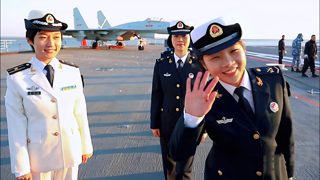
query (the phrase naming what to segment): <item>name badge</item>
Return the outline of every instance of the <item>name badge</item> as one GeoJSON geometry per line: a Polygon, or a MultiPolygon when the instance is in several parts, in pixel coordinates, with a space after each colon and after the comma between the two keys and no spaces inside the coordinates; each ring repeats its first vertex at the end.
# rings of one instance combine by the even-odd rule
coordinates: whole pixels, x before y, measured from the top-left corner
{"type": "Polygon", "coordinates": [[[30,91],[32,92],[28,92],[28,95],[41,95],[41,91],[30,91]]]}

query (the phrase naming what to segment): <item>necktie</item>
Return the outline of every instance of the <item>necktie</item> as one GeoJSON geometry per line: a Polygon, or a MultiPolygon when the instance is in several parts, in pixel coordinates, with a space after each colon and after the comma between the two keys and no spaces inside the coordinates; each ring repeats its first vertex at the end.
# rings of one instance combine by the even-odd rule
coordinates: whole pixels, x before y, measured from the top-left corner
{"type": "Polygon", "coordinates": [[[182,60],[180,59],[177,61],[178,65],[178,71],[180,74],[182,67],[182,60]]]}
{"type": "Polygon", "coordinates": [[[53,85],[54,77],[53,71],[53,67],[50,65],[46,65],[44,69],[47,70],[47,75],[46,76],[52,88],[53,85]]]}
{"type": "Polygon", "coordinates": [[[244,92],[245,88],[241,86],[237,88],[236,88],[234,92],[236,94],[239,96],[239,100],[238,103],[239,105],[250,119],[255,123],[255,117],[249,102],[244,96],[244,92]]]}

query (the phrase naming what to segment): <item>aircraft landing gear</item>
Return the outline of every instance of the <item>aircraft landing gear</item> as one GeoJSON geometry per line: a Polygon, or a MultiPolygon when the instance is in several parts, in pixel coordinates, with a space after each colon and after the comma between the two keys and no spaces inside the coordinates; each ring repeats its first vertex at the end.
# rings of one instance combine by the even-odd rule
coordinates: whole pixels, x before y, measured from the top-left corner
{"type": "Polygon", "coordinates": [[[139,50],[144,50],[144,46],[140,46],[139,44],[138,49],[139,50]]]}

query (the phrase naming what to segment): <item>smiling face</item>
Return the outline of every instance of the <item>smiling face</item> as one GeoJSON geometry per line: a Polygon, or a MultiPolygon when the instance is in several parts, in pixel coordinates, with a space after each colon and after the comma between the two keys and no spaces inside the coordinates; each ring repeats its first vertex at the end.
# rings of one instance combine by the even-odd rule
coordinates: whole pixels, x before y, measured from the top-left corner
{"type": "Polygon", "coordinates": [[[190,43],[190,38],[189,34],[185,34],[187,35],[172,35],[172,44],[176,52],[177,51],[187,51],[188,48],[190,43]]]}
{"type": "Polygon", "coordinates": [[[60,50],[61,46],[61,32],[59,31],[45,31],[44,30],[37,32],[37,33],[34,38],[33,43],[28,37],[27,39],[28,43],[34,47],[36,56],[39,60],[47,64],[48,63],[57,55],[60,50]]]}
{"type": "Polygon", "coordinates": [[[211,75],[215,77],[219,77],[221,81],[234,86],[237,87],[240,85],[244,72],[246,65],[246,59],[244,45],[242,42],[238,42],[233,45],[223,50],[213,54],[207,55],[203,55],[203,60],[200,60],[201,65],[207,70],[209,71],[211,75]]]}

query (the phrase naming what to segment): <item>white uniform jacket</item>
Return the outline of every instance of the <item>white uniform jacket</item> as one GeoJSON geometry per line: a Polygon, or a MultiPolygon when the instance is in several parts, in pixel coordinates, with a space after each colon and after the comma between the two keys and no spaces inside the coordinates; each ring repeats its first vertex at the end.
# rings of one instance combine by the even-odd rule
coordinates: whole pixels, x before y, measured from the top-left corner
{"type": "Polygon", "coordinates": [[[13,173],[32,172],[45,172],[78,166],[82,160],[82,155],[92,153],[93,151],[87,116],[86,104],[83,89],[79,68],[62,63],[55,58],[51,61],[56,61],[54,69],[54,82],[52,88],[44,74],[36,62],[36,58],[33,57],[26,66],[31,66],[20,71],[16,68],[17,72],[7,75],[7,89],[5,102],[7,119],[11,167],[13,173]]]}

